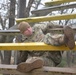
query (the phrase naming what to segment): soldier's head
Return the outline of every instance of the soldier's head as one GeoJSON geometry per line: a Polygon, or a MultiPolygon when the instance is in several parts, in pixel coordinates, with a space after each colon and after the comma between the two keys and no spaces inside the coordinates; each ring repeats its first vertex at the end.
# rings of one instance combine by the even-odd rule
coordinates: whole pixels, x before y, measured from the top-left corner
{"type": "Polygon", "coordinates": [[[24,22],[20,22],[18,25],[18,28],[22,34],[26,35],[27,36],[33,35],[32,34],[32,28],[29,24],[29,23],[22,21],[24,22]]]}

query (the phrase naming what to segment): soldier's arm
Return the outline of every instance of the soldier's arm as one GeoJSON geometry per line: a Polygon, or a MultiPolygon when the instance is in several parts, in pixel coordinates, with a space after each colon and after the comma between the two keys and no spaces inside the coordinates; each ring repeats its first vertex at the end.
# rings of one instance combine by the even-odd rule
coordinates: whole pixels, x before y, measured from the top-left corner
{"type": "Polygon", "coordinates": [[[48,22],[45,33],[55,32],[53,31],[57,28],[63,28],[63,26],[50,22],[49,24],[48,22]],[[52,28],[52,32],[51,30],[52,28]]]}
{"type": "Polygon", "coordinates": [[[44,33],[46,30],[47,24],[43,23],[38,23],[40,24],[36,24],[32,27],[34,28],[38,28],[42,30],[44,33]]]}
{"type": "Polygon", "coordinates": [[[53,23],[41,23],[39,24],[35,24],[34,27],[35,29],[36,27],[41,29],[43,32],[45,34],[50,32],[50,29],[55,28],[63,28],[63,26],[57,25],[53,23]]]}

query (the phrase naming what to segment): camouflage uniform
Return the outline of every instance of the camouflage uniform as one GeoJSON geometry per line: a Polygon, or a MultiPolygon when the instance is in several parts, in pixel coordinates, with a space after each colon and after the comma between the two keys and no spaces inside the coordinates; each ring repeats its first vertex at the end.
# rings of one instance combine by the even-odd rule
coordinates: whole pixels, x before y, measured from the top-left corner
{"type": "MultiPolygon", "coordinates": [[[[54,37],[56,39],[59,37],[63,38],[63,35],[62,34],[58,35],[56,34],[55,36],[53,32],[53,35],[52,33],[48,33],[44,35],[43,31],[44,32],[47,31],[48,27],[49,28],[47,24],[37,24],[32,27],[33,29],[33,34],[29,37],[22,35],[22,41],[27,42],[43,42],[47,44],[56,45],[56,46],[61,45],[58,41],[53,39],[54,37]],[[53,37],[53,38],[52,38],[52,37],[53,37]]],[[[47,56],[45,56],[49,59],[53,59],[52,60],[55,64],[55,66],[59,64],[61,62],[62,56],[60,51],[55,51],[49,52],[51,51],[47,52],[47,49],[46,52],[41,51],[33,52],[35,51],[33,51],[29,53],[33,56],[39,56],[43,57],[45,53],[47,53],[47,56]]],[[[48,64],[47,61],[46,63],[48,64]]],[[[54,25],[53,27],[55,27],[54,25]]],[[[44,58],[45,58],[45,57],[44,56],[44,58]]]]}

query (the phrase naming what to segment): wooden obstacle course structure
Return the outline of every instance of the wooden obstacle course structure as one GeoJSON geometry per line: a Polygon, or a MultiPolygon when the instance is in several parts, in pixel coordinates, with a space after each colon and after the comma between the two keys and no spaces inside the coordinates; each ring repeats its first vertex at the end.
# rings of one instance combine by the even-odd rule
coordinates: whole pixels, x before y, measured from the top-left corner
{"type": "MultiPolygon", "coordinates": [[[[14,35],[18,36],[16,35],[22,35],[20,32],[20,30],[0,30],[0,35],[7,35],[5,36],[10,35],[16,36],[14,35]]],[[[49,31],[54,31],[55,32],[56,30],[56,33],[61,34],[63,34],[63,28],[51,28],[53,29],[49,29],[49,31]]],[[[74,27],[71,28],[75,31],[73,32],[76,33],[76,28],[74,27]]]]}
{"type": "Polygon", "coordinates": [[[61,20],[65,20],[72,19],[76,19],[76,14],[65,14],[61,15],[51,16],[46,16],[38,17],[34,17],[24,18],[16,19],[17,24],[18,23],[23,21],[30,22],[41,22],[48,21],[61,20]]]}
{"type": "MultiPolygon", "coordinates": [[[[1,63],[0,68],[0,73],[3,74],[11,74],[26,75],[30,75],[28,74],[37,75],[76,75],[76,68],[67,68],[53,67],[44,67],[40,69],[33,70],[32,72],[24,74],[19,72],[16,70],[17,66],[18,65],[2,65],[1,63]]],[[[22,51],[26,50],[24,51],[28,50],[32,51],[30,50],[39,51],[46,51],[44,50],[51,51],[59,51],[63,50],[61,51],[68,50],[70,49],[64,45],[60,46],[56,46],[48,45],[44,43],[40,42],[35,42],[33,43],[0,43],[0,50],[24,50],[22,51]]],[[[22,21],[30,22],[34,22],[49,21],[57,20],[72,19],[76,19],[76,14],[65,14],[67,15],[63,15],[49,16],[35,17],[24,18],[18,19],[16,19],[17,24],[18,23],[22,21]]],[[[8,33],[9,35],[14,34],[15,35],[20,34],[20,31],[19,30],[15,31],[16,30],[9,32],[11,31],[4,31],[0,32],[1,33],[3,34],[8,33]]],[[[61,3],[67,2],[71,2],[76,0],[60,0],[61,3]]],[[[61,4],[59,2],[55,4],[61,4]]],[[[74,49],[75,51],[76,49],[76,45],[74,49]]],[[[74,6],[75,8],[75,5],[74,6]]]]}
{"type": "MultiPolygon", "coordinates": [[[[47,51],[45,50],[50,51],[66,51],[64,50],[68,51],[70,49],[68,47],[64,45],[58,46],[56,46],[48,45],[42,42],[32,42],[28,43],[0,43],[0,50],[17,50],[15,51],[19,50],[28,51],[26,50],[31,51],[47,51]]],[[[76,50],[76,45],[75,48],[72,50],[76,50]]]]}
{"type": "Polygon", "coordinates": [[[37,16],[44,16],[53,11],[55,11],[67,9],[75,8],[76,7],[76,3],[72,4],[62,5],[58,6],[60,5],[56,6],[48,7],[41,9],[31,11],[31,13],[37,16]],[[45,12],[45,13],[44,14],[44,12],[45,12]]]}
{"type": "MultiPolygon", "coordinates": [[[[36,22],[44,22],[44,21],[55,21],[55,20],[69,20],[69,19],[76,19],[76,13],[73,14],[61,14],[61,15],[54,15],[54,16],[39,16],[40,14],[43,15],[52,11],[56,11],[56,10],[63,10],[63,9],[75,8],[76,7],[76,4],[62,5],[61,6],[53,6],[53,7],[45,8],[45,9],[39,9],[39,10],[31,11],[32,14],[38,15],[38,17],[28,17],[28,18],[20,18],[20,19],[16,19],[16,22],[18,23],[22,21],[26,21],[26,22],[34,22],[35,24],[36,22]],[[42,12],[43,12],[43,13],[42,12]],[[45,12],[45,13],[44,13],[45,12]],[[42,13],[42,14],[41,13],[42,13]]],[[[60,4],[64,2],[73,2],[73,1],[76,1],[76,0],[59,0],[58,1],[57,0],[52,2],[62,2],[60,4]]],[[[47,3],[50,3],[50,2],[47,2],[47,3]]]]}

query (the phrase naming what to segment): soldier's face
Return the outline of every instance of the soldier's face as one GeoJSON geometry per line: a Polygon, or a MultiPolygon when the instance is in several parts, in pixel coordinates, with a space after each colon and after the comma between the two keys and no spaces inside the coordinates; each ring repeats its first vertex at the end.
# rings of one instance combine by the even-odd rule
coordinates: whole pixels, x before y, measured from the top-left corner
{"type": "Polygon", "coordinates": [[[24,35],[28,36],[32,35],[32,28],[30,27],[26,29],[23,33],[24,35]]]}

